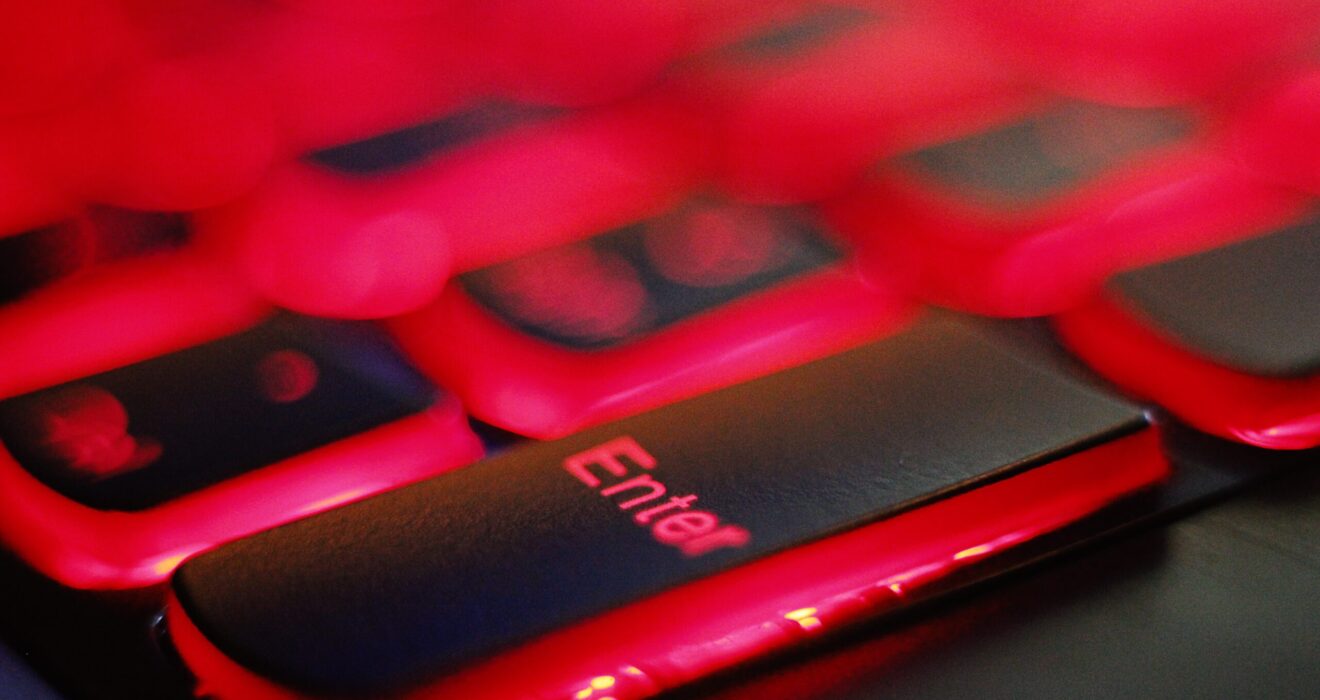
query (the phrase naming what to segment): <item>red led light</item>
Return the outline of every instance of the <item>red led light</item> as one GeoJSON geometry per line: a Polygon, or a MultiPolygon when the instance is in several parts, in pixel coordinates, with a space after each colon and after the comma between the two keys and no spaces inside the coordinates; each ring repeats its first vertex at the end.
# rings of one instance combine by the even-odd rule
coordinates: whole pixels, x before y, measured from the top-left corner
{"type": "MultiPolygon", "coordinates": [[[[586,699],[648,697],[728,667],[792,645],[809,636],[898,608],[929,584],[956,569],[1074,521],[1119,498],[1163,479],[1168,471],[1155,431],[1149,429],[990,485],[688,584],[552,633],[408,693],[408,698],[472,698],[534,697],[586,699]]],[[[171,600],[166,613],[172,640],[199,682],[197,692],[223,699],[284,700],[310,697],[259,676],[230,659],[198,630],[176,598],[171,600]]]]}

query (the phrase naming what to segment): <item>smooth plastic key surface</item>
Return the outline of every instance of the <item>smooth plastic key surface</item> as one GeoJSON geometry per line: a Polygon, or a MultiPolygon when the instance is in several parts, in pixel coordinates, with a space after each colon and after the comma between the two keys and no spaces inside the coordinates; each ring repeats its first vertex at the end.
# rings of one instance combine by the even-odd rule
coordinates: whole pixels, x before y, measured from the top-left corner
{"type": "MultiPolygon", "coordinates": [[[[1121,483],[1100,478],[1088,487],[1018,493],[1002,513],[1055,514],[1033,524],[997,517],[1009,529],[979,543],[983,553],[1033,536],[1159,475],[1163,470],[1141,410],[1023,359],[957,321],[933,318],[898,336],[806,366],[552,442],[528,445],[465,470],[232,545],[187,564],[175,581],[177,629],[195,637],[179,647],[201,672],[203,687],[224,697],[243,687],[272,698],[316,691],[373,695],[409,687],[428,697],[491,686],[437,679],[569,624],[581,623],[589,643],[545,655],[546,648],[496,685],[509,693],[561,692],[603,658],[641,663],[635,672],[662,685],[719,666],[720,624],[747,624],[794,597],[808,605],[852,571],[854,589],[879,569],[940,571],[977,556],[958,545],[940,555],[912,551],[964,532],[979,518],[941,510],[944,524],[886,554],[880,546],[861,556],[819,560],[808,577],[764,578],[754,596],[745,588],[723,588],[722,613],[695,620],[670,596],[671,611],[685,626],[640,627],[613,643],[589,633],[592,615],[624,615],[645,598],[792,548],[921,507],[1002,477],[1048,469],[1095,452],[1121,483]],[[251,670],[214,666],[216,648],[251,670]],[[669,659],[660,667],[641,664],[652,657],[669,659]]],[[[748,626],[748,647],[724,637],[734,657],[776,644],[763,633],[789,632],[770,622],[760,637],[748,626]]],[[[791,628],[812,614],[782,610],[791,628]]],[[[831,608],[825,618],[847,620],[849,612],[831,608]]],[[[863,597],[853,597],[852,615],[868,607],[863,597]]]]}
{"type": "Polygon", "coordinates": [[[1114,278],[1102,298],[1062,316],[1056,321],[1064,339],[1076,353],[1118,384],[1161,405],[1199,429],[1239,441],[1276,449],[1304,449],[1320,444],[1320,316],[1316,299],[1320,291],[1320,233],[1313,211],[1257,238],[1125,273],[1114,278]]]}

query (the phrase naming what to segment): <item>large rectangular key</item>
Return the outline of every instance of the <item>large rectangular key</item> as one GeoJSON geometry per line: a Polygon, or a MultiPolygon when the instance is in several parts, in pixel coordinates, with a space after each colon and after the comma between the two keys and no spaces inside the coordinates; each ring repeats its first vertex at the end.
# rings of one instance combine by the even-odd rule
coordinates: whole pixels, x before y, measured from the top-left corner
{"type": "Polygon", "coordinates": [[[301,697],[308,694],[418,692],[424,697],[640,697],[902,602],[907,593],[961,566],[1074,520],[1161,478],[1167,469],[1141,409],[1026,360],[958,320],[932,315],[906,332],[846,353],[551,442],[533,443],[469,468],[226,546],[184,565],[176,577],[170,623],[175,645],[200,679],[199,691],[221,697],[301,697]]]}

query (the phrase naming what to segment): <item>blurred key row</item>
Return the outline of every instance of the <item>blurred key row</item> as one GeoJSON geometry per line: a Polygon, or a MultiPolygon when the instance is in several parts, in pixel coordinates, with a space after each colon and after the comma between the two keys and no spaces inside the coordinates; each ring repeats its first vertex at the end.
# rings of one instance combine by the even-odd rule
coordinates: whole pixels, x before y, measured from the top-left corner
{"type": "Polygon", "coordinates": [[[186,12],[150,2],[71,1],[5,8],[0,113],[0,348],[1,493],[0,538],[47,574],[79,587],[128,587],[162,580],[185,557],[227,541],[472,462],[483,453],[467,417],[525,436],[552,439],[904,333],[934,305],[994,316],[1053,315],[1064,343],[1119,388],[1207,432],[1267,448],[1300,449],[1320,445],[1320,309],[1317,305],[1320,88],[1315,2],[1287,2],[1258,13],[1237,3],[1163,3],[1158,9],[1080,2],[1067,13],[1024,1],[989,14],[972,2],[597,3],[593,2],[205,3],[186,12]],[[387,319],[377,326],[310,318],[387,319]]]}

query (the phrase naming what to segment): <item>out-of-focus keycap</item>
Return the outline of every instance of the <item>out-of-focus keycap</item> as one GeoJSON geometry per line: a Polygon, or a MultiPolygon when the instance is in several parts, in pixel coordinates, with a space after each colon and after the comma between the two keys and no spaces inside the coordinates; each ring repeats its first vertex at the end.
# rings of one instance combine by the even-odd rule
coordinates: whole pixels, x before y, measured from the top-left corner
{"type": "Polygon", "coordinates": [[[598,697],[597,689],[640,698],[892,606],[952,570],[1069,522],[1164,475],[1166,467],[1140,409],[1037,366],[955,321],[931,318],[902,334],[851,352],[554,442],[528,445],[467,469],[238,543],[188,563],[175,580],[176,602],[169,612],[172,638],[200,678],[199,690],[220,697],[299,697],[317,692],[377,696],[405,689],[414,697],[598,697]]]}
{"type": "Polygon", "coordinates": [[[0,303],[8,302],[53,282],[88,270],[98,265],[114,260],[173,249],[183,244],[187,236],[186,227],[178,216],[142,213],[102,208],[90,208],[74,218],[49,226],[8,236],[0,236],[0,303]]]}
{"type": "Polygon", "coordinates": [[[253,117],[264,113],[242,97],[242,90],[169,63],[149,63],[115,83],[117,88],[100,92],[95,100],[58,114],[27,116],[0,123],[0,231],[11,233],[72,216],[89,201],[132,208],[174,211],[216,204],[243,191],[258,179],[272,157],[272,136],[269,121],[253,117]]]}
{"type": "Polygon", "coordinates": [[[276,0],[282,5],[310,14],[369,21],[384,19],[392,20],[405,19],[414,19],[452,10],[456,6],[461,4],[463,0],[378,0],[368,3],[363,3],[356,0],[276,0]]]}
{"type": "Polygon", "coordinates": [[[1212,116],[1180,108],[1124,108],[1064,99],[1045,100],[1015,121],[881,162],[865,185],[832,204],[844,229],[875,238],[878,255],[873,267],[926,299],[980,313],[1014,316],[1052,313],[1083,300],[1116,271],[1257,234],[1264,223],[1284,220],[1307,206],[1303,195],[1272,186],[1241,167],[1225,152],[1212,116]]]}
{"type": "Polygon", "coordinates": [[[256,16],[213,49],[192,59],[197,71],[246,90],[244,98],[252,103],[254,114],[268,113],[276,132],[278,157],[288,159],[314,150],[347,143],[443,116],[488,88],[480,38],[456,9],[413,18],[373,21],[311,15],[289,10],[272,9],[256,16]]]}
{"type": "Polygon", "coordinates": [[[134,52],[139,50],[134,30],[116,2],[109,0],[52,0],[48,2],[12,2],[0,7],[0,126],[4,119],[17,115],[46,112],[78,103],[107,82],[118,79],[117,73],[131,63],[134,52]]]}
{"type": "Polygon", "coordinates": [[[105,80],[92,97],[61,111],[30,115],[0,122],[0,232],[20,231],[70,215],[88,201],[142,209],[181,210],[213,206],[243,193],[260,179],[272,162],[411,124],[446,112],[484,86],[478,62],[471,62],[469,27],[445,15],[389,22],[353,22],[268,7],[253,7],[244,12],[218,13],[217,25],[198,26],[180,17],[158,20],[139,31],[136,59],[113,81],[105,80]]]}
{"type": "Polygon", "coordinates": [[[38,570],[70,586],[123,589],[162,581],[182,559],[208,547],[462,465],[478,457],[481,449],[457,403],[411,373],[382,340],[351,329],[283,317],[263,319],[263,309],[202,264],[180,253],[112,266],[40,291],[0,310],[0,334],[7,338],[0,355],[8,368],[0,392],[0,540],[38,570]]]}
{"type": "Polygon", "coordinates": [[[1023,71],[1057,91],[1092,100],[1123,105],[1160,105],[1186,101],[1191,98],[1213,96],[1271,71],[1274,63],[1312,43],[1320,20],[1320,4],[1313,0],[1286,0],[1262,4],[1243,0],[1177,0],[1143,3],[1114,0],[1080,0],[1062,3],[1015,0],[988,3],[975,0],[924,0],[921,4],[944,20],[965,26],[983,37],[983,47],[1017,62],[1023,71]]]}
{"type": "Polygon", "coordinates": [[[1121,274],[1113,279],[1104,298],[1060,317],[1056,323],[1065,341],[1077,354],[1119,385],[1162,405],[1176,416],[1205,431],[1260,446],[1279,449],[1301,449],[1320,445],[1320,304],[1320,220],[1311,212],[1261,237],[1121,274]]]}
{"type": "Polygon", "coordinates": [[[710,194],[695,193],[666,211],[608,228],[588,239],[531,253],[461,274],[433,305],[391,322],[391,328],[411,358],[439,382],[455,390],[475,416],[506,429],[535,437],[553,437],[815,359],[897,331],[912,317],[916,307],[879,280],[870,283],[857,270],[859,241],[842,240],[822,217],[810,208],[749,205],[710,194]]]}
{"type": "Polygon", "coordinates": [[[351,317],[385,316],[418,307],[435,296],[452,273],[484,266],[531,250],[582,237],[663,209],[690,188],[700,169],[694,131],[684,112],[650,102],[548,120],[541,111],[477,103],[431,129],[411,129],[398,135],[407,143],[398,154],[407,154],[417,142],[431,147],[414,162],[400,162],[379,139],[363,144],[357,158],[341,149],[276,173],[251,196],[202,217],[202,234],[231,247],[237,264],[257,288],[279,304],[307,313],[351,317]],[[355,160],[360,166],[347,171],[330,166],[355,160]]]}
{"type": "Polygon", "coordinates": [[[670,65],[690,54],[797,6],[808,4],[810,0],[692,0],[677,3],[666,0],[638,0],[622,3],[611,0],[487,0],[471,3],[475,26],[485,42],[479,49],[493,65],[496,90],[515,99],[537,103],[580,106],[617,100],[656,82],[670,65]]]}
{"type": "Polygon", "coordinates": [[[1250,91],[1239,101],[1245,103],[1236,128],[1234,145],[1242,162],[1263,178],[1313,193],[1320,193],[1320,70],[1315,70],[1313,61],[1308,71],[1273,84],[1268,88],[1250,91]]]}
{"type": "Polygon", "coordinates": [[[684,94],[707,117],[716,158],[714,166],[721,184],[739,197],[766,202],[791,202],[818,199],[847,185],[881,157],[984,128],[1022,109],[1030,92],[989,58],[967,49],[965,38],[938,25],[917,20],[894,8],[866,8],[854,3],[811,3],[745,32],[736,40],[693,59],[676,80],[684,94]]]}

